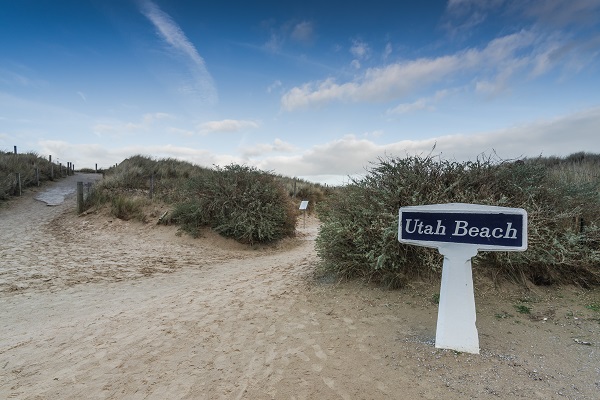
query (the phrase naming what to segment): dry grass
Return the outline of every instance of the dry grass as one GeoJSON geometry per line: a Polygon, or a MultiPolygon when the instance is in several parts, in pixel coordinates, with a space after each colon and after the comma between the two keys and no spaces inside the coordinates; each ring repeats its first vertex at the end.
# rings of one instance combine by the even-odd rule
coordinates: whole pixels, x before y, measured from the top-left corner
{"type": "Polygon", "coordinates": [[[15,154],[12,152],[6,152],[0,151],[0,200],[6,200],[12,196],[19,195],[19,188],[16,174],[20,173],[21,189],[38,185],[38,174],[36,174],[36,169],[39,173],[39,180],[40,184],[47,181],[60,178],[59,165],[50,162],[46,159],[41,157],[35,152],[30,152],[22,154],[15,154]]]}
{"type": "MultiPolygon", "coordinates": [[[[183,230],[196,236],[202,227],[210,227],[224,236],[233,238],[240,242],[250,244],[271,242],[294,234],[297,215],[297,208],[286,187],[287,183],[293,182],[292,178],[287,179],[246,166],[232,165],[222,168],[207,169],[182,161],[171,159],[155,160],[146,156],[137,155],[125,160],[117,166],[109,169],[105,173],[105,179],[97,186],[89,206],[101,206],[110,203],[112,212],[116,217],[143,220],[141,211],[144,205],[139,199],[144,197],[148,199],[152,187],[152,199],[169,205],[171,212],[162,222],[179,224],[183,230]]],[[[313,185],[312,193],[319,193],[318,185],[313,185]]],[[[308,182],[301,187],[309,187],[308,182]]]]}

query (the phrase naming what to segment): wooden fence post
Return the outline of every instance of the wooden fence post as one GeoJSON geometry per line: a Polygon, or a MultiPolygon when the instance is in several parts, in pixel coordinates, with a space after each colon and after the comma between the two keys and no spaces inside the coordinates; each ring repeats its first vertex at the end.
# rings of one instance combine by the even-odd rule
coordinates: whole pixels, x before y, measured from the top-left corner
{"type": "Polygon", "coordinates": [[[40,178],[39,169],[37,166],[35,169],[37,185],[39,188],[40,184],[40,178]]]}
{"type": "Polygon", "coordinates": [[[84,199],[83,186],[83,182],[77,182],[77,206],[78,214],[79,214],[83,213],[84,209],[84,199]]]}
{"type": "Polygon", "coordinates": [[[15,144],[14,149],[14,153],[16,156],[17,152],[17,147],[15,144]]]}
{"type": "Polygon", "coordinates": [[[19,190],[19,196],[23,195],[22,194],[21,180],[21,176],[20,173],[16,173],[16,179],[19,190]]]}

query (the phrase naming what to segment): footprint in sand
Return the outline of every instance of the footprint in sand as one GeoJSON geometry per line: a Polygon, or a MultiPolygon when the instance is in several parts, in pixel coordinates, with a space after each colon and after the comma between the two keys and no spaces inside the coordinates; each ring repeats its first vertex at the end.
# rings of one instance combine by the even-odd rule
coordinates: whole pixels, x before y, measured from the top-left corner
{"type": "Polygon", "coordinates": [[[347,393],[341,389],[336,387],[335,380],[327,377],[322,377],[323,381],[328,387],[336,392],[342,399],[346,400],[350,400],[351,398],[348,393],[347,393]]]}
{"type": "Polygon", "coordinates": [[[318,344],[316,344],[312,346],[314,350],[315,354],[318,358],[322,360],[326,360],[327,359],[327,355],[326,354],[318,344]]]}

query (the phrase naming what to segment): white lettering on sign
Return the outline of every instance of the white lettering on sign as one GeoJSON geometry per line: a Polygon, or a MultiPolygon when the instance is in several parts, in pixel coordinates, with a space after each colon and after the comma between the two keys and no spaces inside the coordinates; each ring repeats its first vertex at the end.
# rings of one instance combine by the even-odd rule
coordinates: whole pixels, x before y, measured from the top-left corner
{"type": "Polygon", "coordinates": [[[456,223],[454,233],[453,231],[452,236],[466,236],[475,237],[477,236],[487,238],[491,237],[495,238],[516,239],[517,237],[517,230],[512,227],[512,223],[508,221],[506,229],[501,228],[497,227],[490,231],[490,228],[486,227],[468,227],[467,221],[463,221],[457,220],[456,223]]]}
{"type": "MultiPolygon", "coordinates": [[[[517,239],[518,230],[512,227],[512,222],[508,222],[505,229],[498,227],[491,229],[488,227],[483,227],[469,226],[467,221],[457,220],[455,223],[454,230],[451,236],[463,236],[489,238],[517,239]]],[[[446,231],[446,226],[442,225],[442,221],[438,219],[436,225],[425,224],[419,219],[406,219],[405,232],[411,234],[415,233],[429,235],[439,235],[444,236],[446,231]]]]}
{"type": "Polygon", "coordinates": [[[406,231],[409,233],[414,233],[434,235],[445,235],[445,226],[443,226],[441,220],[437,220],[437,225],[434,232],[433,225],[424,225],[423,222],[416,218],[411,226],[412,219],[406,219],[406,231]]]}

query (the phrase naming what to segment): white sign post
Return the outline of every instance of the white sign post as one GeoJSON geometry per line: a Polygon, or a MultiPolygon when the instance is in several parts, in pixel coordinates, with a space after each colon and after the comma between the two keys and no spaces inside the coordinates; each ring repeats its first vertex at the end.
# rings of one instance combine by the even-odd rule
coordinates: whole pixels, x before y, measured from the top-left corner
{"type": "Polygon", "coordinates": [[[523,251],[527,249],[527,213],[524,209],[457,203],[402,207],[399,211],[399,242],[435,248],[444,256],[436,333],[435,347],[477,354],[479,350],[478,332],[476,326],[476,317],[471,260],[480,250],[491,251],[523,251]]]}

